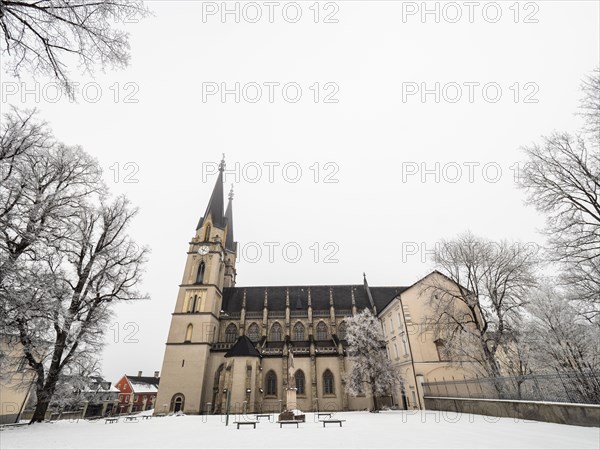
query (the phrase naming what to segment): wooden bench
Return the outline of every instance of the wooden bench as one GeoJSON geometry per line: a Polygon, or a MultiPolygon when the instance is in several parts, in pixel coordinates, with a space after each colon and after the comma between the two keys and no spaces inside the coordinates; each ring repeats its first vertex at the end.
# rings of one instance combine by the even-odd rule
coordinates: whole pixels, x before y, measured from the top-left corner
{"type": "Polygon", "coordinates": [[[7,424],[0,425],[0,431],[5,430],[3,429],[8,429],[21,427],[29,425],[29,422],[21,422],[17,423],[7,424]]]}
{"type": "Polygon", "coordinates": [[[321,416],[330,418],[331,420],[332,414],[333,413],[317,413],[317,417],[320,418],[321,416]]]}
{"type": "Polygon", "coordinates": [[[105,419],[105,424],[113,423],[117,423],[119,420],[119,418],[117,417],[110,417],[105,419]]]}
{"type": "Polygon", "coordinates": [[[130,422],[134,421],[137,422],[138,418],[134,416],[127,416],[123,419],[127,422],[129,421],[130,422]]]}
{"type": "Polygon", "coordinates": [[[237,429],[241,428],[240,427],[240,425],[253,425],[253,428],[256,429],[256,424],[259,422],[255,421],[241,421],[237,422],[234,422],[234,424],[237,424],[237,429]]]}
{"type": "Polygon", "coordinates": [[[319,420],[323,423],[323,427],[324,427],[329,423],[339,423],[339,426],[342,427],[342,422],[346,422],[345,421],[344,419],[325,419],[323,420],[319,420]]]}
{"type": "Polygon", "coordinates": [[[287,424],[296,424],[297,426],[297,428],[299,428],[299,424],[303,422],[299,420],[282,420],[284,421],[279,421],[276,423],[280,424],[280,428],[282,428],[282,425],[287,424]]]}
{"type": "Polygon", "coordinates": [[[255,414],[255,417],[258,421],[261,418],[266,418],[270,419],[271,418],[271,414],[255,414]]]}

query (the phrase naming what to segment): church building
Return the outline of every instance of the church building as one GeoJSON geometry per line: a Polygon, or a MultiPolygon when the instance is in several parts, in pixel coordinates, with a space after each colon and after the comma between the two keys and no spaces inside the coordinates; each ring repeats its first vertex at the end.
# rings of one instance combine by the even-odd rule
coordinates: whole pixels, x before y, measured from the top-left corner
{"type": "MultiPolygon", "coordinates": [[[[228,399],[231,412],[279,412],[290,407],[304,411],[327,410],[362,410],[371,408],[373,403],[368,395],[352,396],[346,392],[344,379],[350,363],[347,353],[345,320],[367,307],[382,320],[388,355],[405,382],[387,397],[378,402],[402,409],[422,408],[422,383],[434,377],[455,376],[457,371],[443,357],[443,343],[426,333],[420,333],[419,324],[424,322],[425,307],[420,288],[422,280],[410,286],[382,287],[369,286],[365,277],[355,285],[277,286],[236,287],[237,244],[234,239],[232,191],[225,208],[223,185],[224,160],[222,161],[216,183],[206,209],[189,244],[183,276],[170,325],[155,408],[155,414],[181,411],[187,414],[225,413],[228,399]],[[297,405],[286,405],[289,351],[293,353],[297,405]]],[[[425,278],[443,275],[434,272],[425,278]]]]}

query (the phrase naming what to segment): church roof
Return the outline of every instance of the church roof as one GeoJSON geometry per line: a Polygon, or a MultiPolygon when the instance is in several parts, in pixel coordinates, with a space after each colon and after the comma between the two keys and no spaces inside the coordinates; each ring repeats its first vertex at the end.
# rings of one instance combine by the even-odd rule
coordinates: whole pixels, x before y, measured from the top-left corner
{"type": "Polygon", "coordinates": [[[248,356],[256,357],[260,357],[260,354],[250,339],[245,335],[241,335],[237,340],[233,346],[226,352],[225,357],[248,356]]]}
{"type": "MultiPolygon", "coordinates": [[[[352,293],[354,293],[355,304],[358,309],[371,308],[371,301],[364,285],[314,285],[310,286],[268,286],[224,288],[222,310],[228,313],[241,312],[245,295],[246,311],[262,311],[266,296],[268,311],[284,311],[286,307],[286,299],[289,295],[289,306],[291,310],[306,310],[308,306],[309,294],[313,310],[329,310],[331,300],[336,310],[352,310],[352,293]]],[[[379,287],[369,286],[370,293],[377,310],[380,311],[400,293],[409,288],[405,286],[379,287]]]]}

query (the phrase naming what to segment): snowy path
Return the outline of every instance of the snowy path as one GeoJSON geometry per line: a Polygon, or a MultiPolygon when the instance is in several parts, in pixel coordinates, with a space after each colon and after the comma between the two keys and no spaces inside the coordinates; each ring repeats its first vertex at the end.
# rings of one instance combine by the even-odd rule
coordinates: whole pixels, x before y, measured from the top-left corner
{"type": "Polygon", "coordinates": [[[307,413],[307,422],[298,429],[291,427],[281,428],[263,418],[255,430],[250,427],[243,427],[238,431],[233,424],[234,416],[230,417],[230,427],[225,427],[223,418],[219,416],[200,417],[192,416],[157,418],[130,423],[121,422],[107,425],[104,421],[71,423],[67,421],[0,431],[0,448],[111,449],[175,448],[196,449],[231,448],[416,448],[489,448],[600,449],[600,428],[589,428],[484,416],[428,411],[424,412],[385,412],[378,414],[362,412],[336,413],[333,417],[346,419],[343,428],[333,424],[323,428],[321,423],[315,422],[312,413],[307,413]]]}

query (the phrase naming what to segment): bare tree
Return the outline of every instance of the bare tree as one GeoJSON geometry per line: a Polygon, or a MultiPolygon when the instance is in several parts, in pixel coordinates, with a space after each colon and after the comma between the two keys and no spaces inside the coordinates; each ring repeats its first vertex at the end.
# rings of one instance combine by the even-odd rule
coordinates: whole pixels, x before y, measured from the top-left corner
{"type": "Polygon", "coordinates": [[[581,89],[583,94],[580,104],[580,110],[578,114],[584,119],[584,124],[583,131],[589,134],[592,145],[600,146],[600,67],[597,67],[592,73],[586,76],[581,85],[581,89]]]}
{"type": "Polygon", "coordinates": [[[3,58],[8,72],[12,72],[17,78],[22,71],[54,77],[72,94],[73,88],[67,69],[69,59],[76,58],[84,71],[93,72],[96,67],[122,68],[128,64],[129,58],[128,34],[115,26],[120,22],[134,21],[146,16],[148,12],[141,1],[127,0],[0,0],[0,26],[3,58]]]}
{"type": "MultiPolygon", "coordinates": [[[[4,114],[4,119],[0,127],[0,163],[9,163],[9,160],[14,158],[35,148],[50,148],[53,144],[53,138],[46,123],[37,119],[37,112],[34,110],[28,110],[22,111],[13,107],[8,113],[4,114]]],[[[5,169],[0,175],[0,181],[6,181],[10,175],[9,170],[12,168],[10,164],[6,164],[5,169]]]]}
{"type": "Polygon", "coordinates": [[[526,302],[529,289],[535,285],[534,273],[537,263],[535,247],[517,243],[495,242],[476,237],[470,233],[465,233],[450,241],[442,241],[434,253],[434,261],[439,271],[448,278],[433,276],[424,289],[428,294],[432,313],[428,320],[433,331],[445,344],[449,359],[457,363],[476,362],[479,372],[485,375],[495,377],[501,376],[502,372],[498,354],[501,347],[513,341],[520,319],[522,308],[526,302]]]}
{"type": "Polygon", "coordinates": [[[529,161],[524,167],[519,182],[528,195],[528,202],[547,215],[547,225],[545,231],[549,237],[550,258],[560,264],[563,270],[562,281],[571,288],[571,297],[578,300],[583,307],[583,314],[590,320],[600,314],[600,149],[598,145],[600,134],[600,72],[597,71],[584,82],[584,95],[581,108],[585,121],[585,132],[578,137],[565,133],[556,133],[548,137],[544,137],[541,145],[535,144],[524,149],[529,161]]]}
{"type": "MultiPolygon", "coordinates": [[[[22,152],[1,162],[12,167],[6,180],[0,187],[0,324],[6,333],[18,336],[28,367],[35,375],[37,406],[31,422],[42,421],[55,392],[61,374],[73,374],[99,352],[103,344],[103,336],[111,316],[111,302],[147,298],[137,288],[147,256],[147,249],[139,248],[127,234],[127,229],[137,212],[123,196],[111,201],[98,178],[100,171],[98,164],[80,149],[54,142],[48,148],[34,145],[22,152]]],[[[3,135],[0,142],[13,142],[3,135]]]]}
{"type": "Polygon", "coordinates": [[[385,395],[389,395],[394,387],[401,383],[401,378],[395,370],[385,352],[385,344],[381,324],[377,318],[371,313],[368,308],[359,314],[346,321],[347,327],[348,352],[351,366],[346,378],[346,388],[353,396],[364,392],[365,385],[369,387],[373,399],[374,411],[378,410],[377,398],[385,395]]]}

